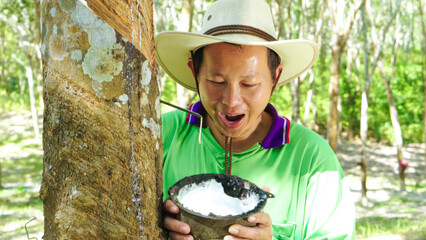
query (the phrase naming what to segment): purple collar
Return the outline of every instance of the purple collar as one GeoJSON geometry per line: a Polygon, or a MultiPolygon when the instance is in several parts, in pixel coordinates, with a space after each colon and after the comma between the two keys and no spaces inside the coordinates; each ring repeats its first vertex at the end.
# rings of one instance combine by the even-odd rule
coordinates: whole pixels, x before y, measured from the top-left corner
{"type": "MultiPolygon", "coordinates": [[[[265,149],[269,149],[277,147],[282,146],[289,143],[290,122],[287,118],[279,116],[276,110],[269,102],[265,109],[266,112],[270,114],[273,118],[272,125],[268,133],[260,145],[265,149]]],[[[204,115],[206,112],[200,100],[199,102],[194,103],[189,106],[189,110],[204,115]]],[[[187,114],[186,121],[197,126],[201,125],[200,124],[200,119],[190,114],[187,114]]]]}

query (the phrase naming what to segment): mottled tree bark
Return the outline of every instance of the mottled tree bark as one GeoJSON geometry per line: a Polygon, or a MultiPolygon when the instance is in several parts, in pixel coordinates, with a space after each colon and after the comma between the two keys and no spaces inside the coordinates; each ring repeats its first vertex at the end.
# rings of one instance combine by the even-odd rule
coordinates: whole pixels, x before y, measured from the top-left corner
{"type": "MultiPolygon", "coordinates": [[[[160,132],[161,125],[158,84],[155,78],[153,58],[140,53],[132,44],[99,18],[86,6],[79,1],[52,0],[42,2],[41,10],[42,16],[41,28],[45,108],[44,117],[43,148],[44,152],[43,167],[43,176],[40,196],[43,202],[45,222],[44,239],[166,239],[159,226],[161,219],[162,186],[161,155],[162,144],[160,132]]],[[[146,28],[151,30],[140,37],[144,38],[140,43],[153,41],[153,28],[146,28]]],[[[139,45],[146,53],[153,54],[153,43],[139,45]]],[[[152,2],[141,1],[143,9],[152,9],[152,2]]]]}

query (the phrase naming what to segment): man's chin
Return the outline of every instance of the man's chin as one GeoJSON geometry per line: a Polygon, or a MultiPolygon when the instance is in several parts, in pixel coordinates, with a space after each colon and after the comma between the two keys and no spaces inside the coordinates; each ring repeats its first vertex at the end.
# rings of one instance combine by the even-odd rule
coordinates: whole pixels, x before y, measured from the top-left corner
{"type": "Polygon", "coordinates": [[[240,138],[243,135],[244,131],[244,123],[239,126],[236,128],[229,128],[225,126],[224,126],[223,122],[222,124],[217,124],[222,122],[220,120],[220,118],[214,125],[215,130],[213,131],[217,132],[224,137],[230,137],[234,139],[240,138]]]}
{"type": "Polygon", "coordinates": [[[234,139],[239,138],[240,138],[243,132],[242,129],[230,129],[222,128],[220,132],[222,136],[226,137],[230,137],[234,139]]]}

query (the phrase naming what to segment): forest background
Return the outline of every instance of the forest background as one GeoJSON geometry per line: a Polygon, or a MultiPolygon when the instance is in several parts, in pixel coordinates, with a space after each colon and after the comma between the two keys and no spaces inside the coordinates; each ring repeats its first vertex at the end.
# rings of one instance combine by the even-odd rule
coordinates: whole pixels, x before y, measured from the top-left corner
{"type": "MultiPolygon", "coordinates": [[[[310,71],[291,83],[277,89],[271,101],[281,114],[312,129],[329,139],[333,132],[337,133],[337,144],[335,148],[347,175],[354,174],[356,183],[360,186],[364,174],[371,178],[372,184],[382,175],[385,187],[393,190],[388,207],[394,207],[395,202],[416,208],[406,202],[417,204],[424,209],[426,188],[424,178],[426,167],[426,154],[420,145],[426,141],[426,131],[424,119],[426,83],[426,39],[424,11],[424,0],[368,0],[364,1],[324,0],[268,0],[274,15],[279,39],[308,39],[317,42],[320,47],[319,59],[310,71]],[[375,159],[381,159],[389,166],[379,174],[374,168],[375,159]],[[398,180],[398,173],[406,169],[404,181],[398,180]],[[374,157],[373,154],[383,154],[384,158],[374,157]],[[364,166],[367,170],[360,172],[360,167],[364,166]]],[[[41,57],[44,46],[40,42],[39,0],[0,0],[0,173],[0,185],[4,187],[0,192],[0,233],[4,232],[7,239],[20,236],[24,231],[22,222],[31,218],[31,214],[40,216],[42,205],[37,193],[41,179],[42,161],[40,123],[43,111],[43,86],[41,66],[41,57]]],[[[154,0],[154,12],[156,32],[168,30],[198,31],[205,9],[213,0],[154,0]]],[[[424,214],[415,219],[393,221],[388,217],[379,216],[361,219],[357,227],[357,238],[396,233],[409,239],[426,239],[424,214]]],[[[197,100],[197,96],[178,85],[159,69],[158,77],[161,83],[162,99],[184,107],[197,100]]],[[[354,191],[359,193],[358,205],[367,211],[383,207],[383,202],[378,203],[373,194],[362,197],[362,187],[354,187],[354,191]]],[[[42,213],[33,230],[40,233],[42,213]]],[[[163,106],[163,112],[171,109],[163,106]]],[[[372,185],[368,189],[378,190],[372,185]]]]}

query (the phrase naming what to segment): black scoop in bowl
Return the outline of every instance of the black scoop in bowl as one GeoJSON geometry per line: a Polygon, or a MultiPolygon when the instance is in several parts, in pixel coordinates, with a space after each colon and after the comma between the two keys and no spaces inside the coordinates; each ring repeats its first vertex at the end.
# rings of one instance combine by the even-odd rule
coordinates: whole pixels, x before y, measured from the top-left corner
{"type": "Polygon", "coordinates": [[[181,210],[177,217],[180,220],[190,225],[191,229],[191,233],[196,240],[201,239],[223,239],[225,235],[229,234],[228,231],[229,226],[233,224],[239,224],[245,226],[252,226],[256,225],[245,220],[250,216],[262,210],[266,204],[268,198],[274,198],[273,194],[264,191],[254,184],[248,181],[236,176],[221,174],[201,174],[187,177],[182,179],[173,185],[168,191],[170,197],[173,201],[181,210]],[[197,185],[212,180],[212,179],[221,184],[226,195],[235,198],[244,199],[249,195],[255,194],[258,198],[258,201],[255,207],[248,211],[237,215],[231,215],[221,216],[210,213],[206,215],[193,211],[182,204],[178,199],[179,191],[186,186],[191,185],[197,185]]]}

